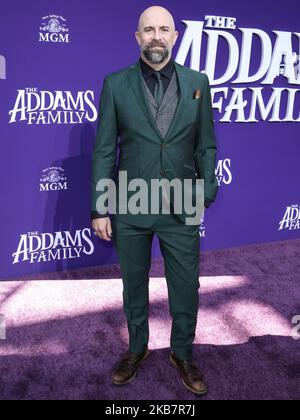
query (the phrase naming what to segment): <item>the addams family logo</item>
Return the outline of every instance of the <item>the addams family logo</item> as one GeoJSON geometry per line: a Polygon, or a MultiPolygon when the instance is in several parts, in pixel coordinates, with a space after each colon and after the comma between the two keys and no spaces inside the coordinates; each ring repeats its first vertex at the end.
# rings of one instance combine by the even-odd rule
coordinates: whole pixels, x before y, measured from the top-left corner
{"type": "Polygon", "coordinates": [[[9,123],[14,123],[18,121],[26,121],[28,125],[65,124],[82,124],[86,120],[90,122],[96,121],[97,117],[97,110],[94,104],[94,93],[92,90],[80,91],[74,94],[70,91],[41,91],[36,88],[26,88],[18,90],[17,97],[13,109],[9,111],[10,118],[9,123]]]}
{"type": "Polygon", "coordinates": [[[67,180],[64,169],[59,167],[51,167],[47,168],[42,171],[42,175],[40,179],[40,191],[44,192],[45,191],[55,191],[66,190],[68,189],[67,180]]]}
{"type": "Polygon", "coordinates": [[[300,205],[296,204],[295,205],[291,205],[286,208],[283,218],[279,223],[279,227],[278,230],[295,230],[300,229],[300,205]]]}
{"type": "Polygon", "coordinates": [[[204,238],[205,236],[206,231],[205,228],[204,216],[202,216],[200,220],[199,231],[199,236],[204,238]]]}
{"type": "Polygon", "coordinates": [[[182,20],[186,27],[184,35],[175,60],[183,66],[190,51],[190,67],[198,72],[202,67],[209,78],[211,87],[213,107],[219,112],[218,122],[235,122],[244,123],[264,121],[275,122],[300,122],[300,89],[296,89],[300,84],[300,33],[276,30],[271,33],[255,28],[237,28],[237,18],[216,16],[205,16],[204,21],[182,20]],[[201,52],[204,41],[204,33],[207,47],[205,66],[200,63],[201,52]],[[225,57],[227,52],[228,59],[223,72],[223,64],[221,74],[216,74],[216,70],[220,70],[219,57],[225,57]],[[255,46],[259,42],[259,49],[255,46]],[[259,70],[250,70],[254,68],[259,70]]]}
{"type": "Polygon", "coordinates": [[[67,260],[76,258],[80,258],[83,254],[90,255],[94,253],[94,246],[91,237],[91,228],[84,228],[86,229],[78,230],[72,234],[71,232],[67,231],[48,233],[31,232],[21,235],[17,249],[12,255],[14,264],[22,262],[36,263],[47,262],[57,260],[67,260]]]}
{"type": "Polygon", "coordinates": [[[69,30],[66,25],[66,19],[61,16],[51,14],[42,18],[42,24],[40,28],[39,37],[39,42],[65,43],[70,43],[69,34],[69,30]]]}
{"type": "Polygon", "coordinates": [[[4,56],[2,55],[0,55],[0,80],[5,80],[6,78],[6,60],[4,56]]]}
{"type": "Polygon", "coordinates": [[[232,180],[231,163],[231,159],[229,158],[225,158],[227,159],[222,159],[218,161],[216,170],[215,171],[216,178],[219,186],[222,184],[228,185],[231,184],[232,180]]]}

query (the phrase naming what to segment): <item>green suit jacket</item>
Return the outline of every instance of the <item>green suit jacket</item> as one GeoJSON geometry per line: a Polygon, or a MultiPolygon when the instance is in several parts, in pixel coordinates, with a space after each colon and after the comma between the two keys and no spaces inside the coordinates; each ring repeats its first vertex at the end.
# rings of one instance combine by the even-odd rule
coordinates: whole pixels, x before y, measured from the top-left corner
{"type": "MultiPolygon", "coordinates": [[[[93,166],[91,208],[92,212],[106,213],[97,207],[97,200],[105,191],[97,191],[97,182],[104,178],[115,180],[118,188],[119,170],[126,170],[128,179],[143,178],[150,187],[151,179],[158,178],[166,178],[170,181],[175,178],[184,179],[197,177],[204,179],[204,192],[205,198],[214,202],[218,188],[215,172],[217,147],[215,137],[210,87],[207,75],[183,66],[174,61],[180,92],[180,98],[172,121],[165,137],[163,138],[155,122],[148,103],[139,62],[119,71],[107,75],[104,80],[100,98],[98,123],[95,144],[92,159],[93,166]],[[194,93],[196,89],[200,90],[200,99],[194,99],[194,93]],[[119,161],[117,165],[118,147],[119,146],[119,161]],[[118,137],[120,141],[118,146],[118,137]]],[[[156,214],[119,214],[117,209],[117,217],[121,220],[139,226],[150,226],[156,218],[156,214]]],[[[184,222],[187,215],[184,211],[177,216],[184,222]]],[[[135,193],[128,191],[128,200],[135,193]]]]}

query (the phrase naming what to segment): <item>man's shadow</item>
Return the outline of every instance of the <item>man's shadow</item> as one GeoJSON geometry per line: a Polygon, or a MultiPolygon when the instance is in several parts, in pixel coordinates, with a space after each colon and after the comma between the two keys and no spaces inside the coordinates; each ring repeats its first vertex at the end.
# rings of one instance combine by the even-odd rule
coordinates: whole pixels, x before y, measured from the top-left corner
{"type": "MultiPolygon", "coordinates": [[[[50,166],[62,168],[65,177],[67,185],[66,189],[60,189],[56,191],[48,191],[45,209],[43,227],[43,232],[47,232],[51,233],[68,231],[74,239],[77,230],[90,229],[85,233],[94,244],[95,249],[92,255],[86,255],[81,252],[79,259],[75,251],[71,252],[71,258],[55,260],[55,268],[52,261],[40,262],[40,271],[45,272],[60,271],[99,264],[99,247],[101,247],[101,258],[103,262],[110,263],[113,250],[111,243],[107,243],[94,237],[91,227],[91,197],[92,155],[95,137],[95,132],[94,127],[87,123],[82,126],[74,126],[71,130],[69,137],[69,149],[67,158],[59,159],[52,162],[50,166]]],[[[81,244],[89,250],[90,246],[83,239],[81,244]]]]}

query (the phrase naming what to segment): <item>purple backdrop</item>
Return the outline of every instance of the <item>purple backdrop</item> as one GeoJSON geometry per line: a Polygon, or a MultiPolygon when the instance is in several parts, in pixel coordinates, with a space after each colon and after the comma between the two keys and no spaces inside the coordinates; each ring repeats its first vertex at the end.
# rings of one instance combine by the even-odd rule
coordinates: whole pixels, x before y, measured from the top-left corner
{"type": "MultiPolygon", "coordinates": [[[[92,0],[63,2],[54,0],[34,1],[2,0],[0,6],[0,83],[1,183],[2,199],[0,224],[1,232],[1,279],[22,275],[116,262],[117,258],[112,244],[93,238],[90,227],[90,193],[91,155],[95,135],[99,96],[104,76],[136,62],[140,54],[134,35],[139,15],[147,7],[157,4],[168,8],[174,17],[179,35],[172,56],[178,63],[208,73],[212,89],[218,152],[216,172],[221,184],[216,202],[205,212],[200,232],[202,250],[298,238],[300,229],[298,161],[300,153],[299,133],[300,35],[299,18],[300,2],[292,0],[277,4],[270,0],[263,0],[242,5],[238,0],[225,1],[213,0],[199,4],[191,0],[157,2],[141,1],[136,3],[117,0],[113,2],[92,0]]],[[[156,238],[153,245],[153,256],[161,255],[156,238]]]]}

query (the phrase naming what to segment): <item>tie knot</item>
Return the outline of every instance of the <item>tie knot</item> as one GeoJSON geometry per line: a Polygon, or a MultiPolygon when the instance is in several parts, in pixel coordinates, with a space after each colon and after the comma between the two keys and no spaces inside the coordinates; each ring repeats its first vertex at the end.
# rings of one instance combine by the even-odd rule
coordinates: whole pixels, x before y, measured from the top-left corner
{"type": "Polygon", "coordinates": [[[159,81],[161,79],[161,75],[159,71],[155,71],[154,74],[157,80],[159,81]]]}

